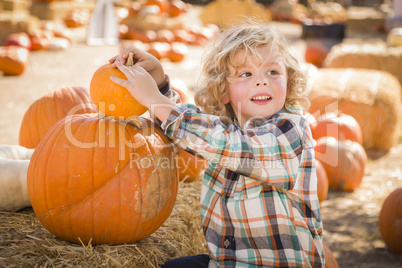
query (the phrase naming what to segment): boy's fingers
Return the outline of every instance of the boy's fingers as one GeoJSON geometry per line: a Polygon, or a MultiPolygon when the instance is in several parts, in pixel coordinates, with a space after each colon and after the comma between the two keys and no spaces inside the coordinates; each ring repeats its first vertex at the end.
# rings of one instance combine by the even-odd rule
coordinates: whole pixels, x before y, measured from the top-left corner
{"type": "Polygon", "coordinates": [[[130,70],[126,67],[128,66],[123,65],[120,61],[116,60],[114,64],[115,64],[115,65],[126,77],[130,74],[130,70]]]}
{"type": "Polygon", "coordinates": [[[115,83],[121,86],[126,87],[129,85],[128,81],[114,76],[110,76],[110,80],[115,83]]]}
{"type": "Polygon", "coordinates": [[[118,56],[115,56],[109,59],[110,64],[111,63],[115,63],[114,62],[118,56]]]}

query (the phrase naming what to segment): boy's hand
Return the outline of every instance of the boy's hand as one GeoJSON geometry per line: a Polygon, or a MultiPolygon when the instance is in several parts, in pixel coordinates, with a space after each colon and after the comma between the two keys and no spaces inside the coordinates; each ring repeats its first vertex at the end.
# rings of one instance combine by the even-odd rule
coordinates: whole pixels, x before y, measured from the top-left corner
{"type": "Polygon", "coordinates": [[[149,53],[146,52],[135,47],[131,46],[132,47],[126,47],[122,49],[119,55],[115,56],[108,61],[114,64],[117,68],[116,61],[118,61],[123,64],[125,64],[130,51],[134,56],[134,60],[135,66],[140,66],[152,76],[158,86],[160,84],[165,80],[165,75],[161,64],[159,60],[149,53]]]}
{"type": "Polygon", "coordinates": [[[112,76],[110,77],[111,81],[126,88],[135,99],[142,105],[146,107],[155,115],[162,121],[165,121],[170,113],[175,104],[175,103],[168,98],[161,94],[153,78],[144,68],[137,64],[129,68],[121,63],[120,61],[116,60],[114,63],[119,70],[126,76],[127,80],[119,78],[112,76]]]}

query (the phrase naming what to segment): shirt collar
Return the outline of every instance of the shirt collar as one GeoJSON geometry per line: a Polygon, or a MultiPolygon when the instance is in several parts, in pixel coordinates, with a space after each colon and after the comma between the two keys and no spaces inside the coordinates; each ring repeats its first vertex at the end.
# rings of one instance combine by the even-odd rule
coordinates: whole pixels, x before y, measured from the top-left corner
{"type": "MultiPolygon", "coordinates": [[[[266,123],[268,120],[277,118],[283,116],[283,114],[290,114],[288,113],[302,115],[303,113],[302,109],[298,107],[288,107],[287,109],[283,108],[279,111],[273,115],[269,117],[254,119],[256,120],[251,120],[247,121],[244,127],[246,129],[250,129],[254,128],[259,127],[266,123]]],[[[238,118],[235,118],[234,122],[236,126],[241,127],[237,119],[238,118]]]]}

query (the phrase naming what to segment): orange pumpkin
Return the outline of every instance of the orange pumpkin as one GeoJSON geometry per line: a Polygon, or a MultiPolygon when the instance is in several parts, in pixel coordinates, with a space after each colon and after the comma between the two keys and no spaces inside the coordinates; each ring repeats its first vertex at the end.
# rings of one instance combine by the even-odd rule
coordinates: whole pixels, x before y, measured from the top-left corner
{"type": "Polygon", "coordinates": [[[170,48],[167,52],[167,59],[168,57],[170,61],[175,62],[182,62],[185,57],[188,51],[187,47],[185,44],[178,42],[173,42],[170,47],[170,48]]]}
{"type": "Polygon", "coordinates": [[[402,254],[402,192],[402,188],[398,188],[388,195],[383,204],[379,216],[379,229],[383,240],[388,248],[393,252],[400,254],[402,254]]]}
{"type": "Polygon", "coordinates": [[[305,54],[305,61],[314,65],[321,68],[329,52],[329,49],[324,45],[317,42],[307,43],[305,54]]]}
{"type": "Polygon", "coordinates": [[[325,136],[330,136],[336,138],[336,139],[351,140],[362,144],[363,141],[361,128],[359,124],[353,116],[342,113],[339,114],[335,113],[326,113],[321,116],[317,119],[317,123],[313,124],[312,131],[313,138],[317,140],[318,139],[325,136]]]}
{"type": "Polygon", "coordinates": [[[147,0],[144,5],[144,6],[148,6],[155,5],[159,7],[160,9],[160,13],[164,13],[168,11],[169,6],[169,2],[166,0],[147,0]]]}
{"type": "Polygon", "coordinates": [[[35,148],[39,143],[48,131],[56,122],[70,114],[90,113],[97,112],[96,108],[92,103],[87,89],[82,87],[65,87],[55,91],[51,92],[40,98],[30,105],[28,109],[25,113],[21,125],[19,135],[19,145],[28,148],[35,148]]]}
{"type": "Polygon", "coordinates": [[[179,173],[179,180],[182,181],[192,181],[201,176],[203,173],[206,167],[207,161],[201,158],[191,154],[183,150],[179,150],[179,151],[176,156],[176,161],[179,173]]]}
{"type": "Polygon", "coordinates": [[[358,187],[363,179],[367,157],[366,153],[362,146],[359,143],[348,140],[343,141],[335,139],[334,137],[323,137],[318,139],[315,148],[315,155],[317,159],[321,161],[326,171],[329,182],[329,188],[341,191],[352,191],[358,187]]]}
{"type": "Polygon", "coordinates": [[[180,0],[171,0],[168,10],[169,16],[174,17],[176,17],[182,14],[187,12],[187,7],[188,7],[186,3],[180,0]]]}
{"type": "Polygon", "coordinates": [[[29,198],[37,218],[48,231],[60,238],[73,243],[112,244],[131,243],[149,236],[161,226],[171,213],[177,196],[178,182],[174,148],[162,130],[148,120],[139,117],[143,129],[138,129],[126,121],[119,121],[107,116],[99,117],[99,114],[81,114],[67,117],[65,121],[59,121],[47,134],[35,150],[28,169],[27,183],[29,198]]]}
{"type": "MultiPolygon", "coordinates": [[[[126,79],[125,75],[117,68],[112,67],[112,64],[106,64],[97,69],[92,78],[90,84],[90,96],[92,101],[99,110],[106,115],[125,120],[127,119],[134,118],[146,112],[147,108],[139,104],[135,98],[130,93],[127,89],[111,81],[109,77],[114,76],[122,79],[126,79]]],[[[126,66],[130,66],[134,65],[132,55],[127,60],[126,66]]]]}
{"type": "Polygon", "coordinates": [[[325,268],[339,268],[339,267],[338,263],[331,250],[324,244],[323,244],[325,256],[325,268]]]}
{"type": "Polygon", "coordinates": [[[25,70],[28,62],[29,56],[29,50],[25,48],[18,46],[7,46],[5,47],[0,47],[0,72],[2,72],[6,75],[18,75],[22,74],[25,70]]]}
{"type": "Polygon", "coordinates": [[[317,177],[317,195],[320,203],[326,199],[328,194],[328,190],[329,186],[328,177],[327,175],[324,167],[320,161],[316,159],[315,162],[316,171],[317,177]]]}

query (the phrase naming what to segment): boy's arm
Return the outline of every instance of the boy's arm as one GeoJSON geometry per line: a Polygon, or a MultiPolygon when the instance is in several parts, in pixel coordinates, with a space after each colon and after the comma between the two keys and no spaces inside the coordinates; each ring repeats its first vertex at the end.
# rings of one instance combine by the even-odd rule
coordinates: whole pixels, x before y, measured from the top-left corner
{"type": "MultiPolygon", "coordinates": [[[[169,138],[181,147],[188,150],[196,152],[208,160],[210,164],[223,166],[247,177],[253,178],[261,183],[268,183],[282,189],[292,189],[299,174],[300,164],[305,161],[310,164],[310,160],[314,158],[313,146],[307,142],[309,134],[308,129],[303,127],[304,123],[284,118],[271,119],[261,127],[243,129],[233,124],[225,126],[217,116],[207,115],[188,106],[179,105],[174,108],[167,121],[163,123],[162,127],[169,138]]],[[[305,169],[311,169],[311,166],[306,166],[305,169]]]]}

